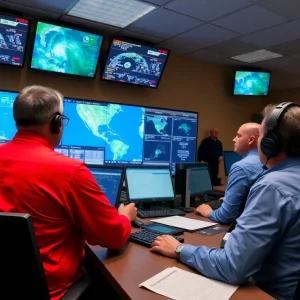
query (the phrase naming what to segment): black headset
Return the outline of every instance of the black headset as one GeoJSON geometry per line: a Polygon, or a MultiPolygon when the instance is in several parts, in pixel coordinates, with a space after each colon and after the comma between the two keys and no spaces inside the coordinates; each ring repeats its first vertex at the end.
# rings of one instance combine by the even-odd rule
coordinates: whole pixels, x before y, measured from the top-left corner
{"type": "Polygon", "coordinates": [[[62,116],[59,112],[55,113],[51,118],[50,123],[50,128],[53,133],[58,134],[59,134],[61,129],[62,123],[62,116]]]}
{"type": "Polygon", "coordinates": [[[278,131],[278,127],[280,123],[281,118],[285,111],[290,107],[295,106],[300,106],[296,103],[292,102],[283,102],[276,106],[269,117],[266,122],[266,126],[267,130],[265,135],[264,136],[261,141],[260,147],[263,154],[269,159],[278,155],[282,150],[282,140],[278,131]]]}

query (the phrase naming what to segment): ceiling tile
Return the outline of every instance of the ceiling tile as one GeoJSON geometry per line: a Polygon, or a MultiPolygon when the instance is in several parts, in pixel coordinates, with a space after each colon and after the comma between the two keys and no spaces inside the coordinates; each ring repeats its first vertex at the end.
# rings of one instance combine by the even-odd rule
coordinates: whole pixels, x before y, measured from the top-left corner
{"type": "Polygon", "coordinates": [[[286,17],[291,20],[300,18],[300,1],[298,0],[263,0],[258,3],[259,5],[271,10],[280,15],[286,17]]]}
{"type": "Polygon", "coordinates": [[[268,50],[287,56],[295,55],[296,54],[300,53],[300,39],[298,39],[292,41],[280,44],[275,45],[270,47],[268,47],[268,50]]]}
{"type": "Polygon", "coordinates": [[[219,60],[218,59],[217,64],[229,66],[242,67],[246,66],[250,66],[250,64],[245,62],[238,61],[230,58],[224,58],[219,60]]]}
{"type": "Polygon", "coordinates": [[[222,18],[215,21],[213,23],[220,26],[243,34],[246,34],[260,30],[282,23],[287,22],[287,19],[276,14],[268,10],[257,5],[252,6],[248,7],[232,14],[222,18]],[[253,18],[255,18],[255,22],[253,22],[253,18]]]}
{"type": "Polygon", "coordinates": [[[209,61],[217,61],[222,58],[225,57],[220,54],[215,53],[211,52],[201,49],[194,52],[187,54],[186,56],[192,57],[200,60],[209,61]]]}
{"type": "Polygon", "coordinates": [[[18,12],[20,12],[21,15],[25,17],[44,17],[48,19],[55,19],[59,18],[60,14],[46,11],[39,9],[12,3],[11,2],[1,1],[0,2],[0,6],[4,8],[18,12]]]}
{"type": "Polygon", "coordinates": [[[207,48],[205,48],[206,50],[211,51],[218,53],[223,54],[228,57],[230,57],[250,52],[257,50],[259,50],[259,47],[246,43],[236,39],[231,40],[227,41],[221,43],[210,46],[207,48]]]}
{"type": "Polygon", "coordinates": [[[146,2],[151,3],[156,5],[160,5],[161,6],[171,1],[172,0],[141,0],[142,2],[146,2]]]}
{"type": "Polygon", "coordinates": [[[166,39],[196,27],[204,23],[194,19],[162,8],[155,11],[149,14],[137,21],[126,29],[146,35],[150,35],[159,38],[166,39]]]}
{"type": "Polygon", "coordinates": [[[246,0],[173,0],[165,6],[168,9],[199,19],[206,21],[211,21],[225,15],[233,12],[242,8],[249,6],[251,3],[246,0]]]}
{"type": "Polygon", "coordinates": [[[121,36],[128,37],[130,38],[139,40],[152,43],[154,44],[158,43],[163,40],[161,39],[147,35],[140,34],[135,32],[127,31],[129,30],[125,30],[121,32],[121,36]]]}
{"type": "Polygon", "coordinates": [[[300,20],[296,20],[288,23],[281,24],[265,30],[245,36],[245,37],[240,38],[240,40],[257,45],[262,47],[266,47],[287,42],[300,38],[300,20]]]}
{"type": "Polygon", "coordinates": [[[206,24],[177,36],[161,43],[162,47],[166,45],[166,48],[178,48],[175,53],[183,54],[207,47],[210,45],[216,44],[226,40],[232,39],[238,36],[238,34],[216,26],[210,24],[206,24]]]}
{"type": "Polygon", "coordinates": [[[280,69],[284,67],[292,66],[294,64],[294,60],[288,57],[279,57],[281,58],[270,59],[272,60],[263,61],[251,64],[251,66],[254,66],[267,68],[280,69]]]}
{"type": "Polygon", "coordinates": [[[96,30],[99,34],[103,34],[107,33],[110,34],[115,34],[118,32],[120,32],[121,28],[116,27],[100,23],[91,21],[84,19],[79,18],[66,15],[62,17],[62,21],[73,24],[88,28],[88,29],[92,29],[96,30]]]}
{"type": "Polygon", "coordinates": [[[64,13],[69,6],[76,3],[79,0],[14,0],[12,1],[6,1],[12,3],[31,7],[35,9],[39,9],[57,13],[64,13]]]}

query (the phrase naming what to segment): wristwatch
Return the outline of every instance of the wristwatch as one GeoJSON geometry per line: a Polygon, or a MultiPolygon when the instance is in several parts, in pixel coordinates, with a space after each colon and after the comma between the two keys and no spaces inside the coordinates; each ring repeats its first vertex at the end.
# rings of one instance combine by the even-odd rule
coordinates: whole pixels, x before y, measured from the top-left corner
{"type": "Polygon", "coordinates": [[[178,258],[180,257],[180,254],[185,245],[185,244],[182,243],[180,244],[176,247],[175,252],[178,258]]]}

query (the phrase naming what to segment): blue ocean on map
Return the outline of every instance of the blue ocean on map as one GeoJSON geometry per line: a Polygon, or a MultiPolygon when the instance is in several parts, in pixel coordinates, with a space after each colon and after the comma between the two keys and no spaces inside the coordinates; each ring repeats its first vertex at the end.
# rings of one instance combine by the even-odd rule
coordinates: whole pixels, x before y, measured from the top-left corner
{"type": "MultiPolygon", "coordinates": [[[[101,147],[105,147],[105,141],[102,139],[94,135],[92,131],[86,126],[84,122],[79,115],[77,111],[77,103],[65,102],[64,105],[64,113],[70,120],[68,125],[64,128],[64,132],[61,145],[78,146],[101,147]]],[[[99,133],[102,133],[100,129],[99,127],[99,133]]]]}
{"type": "MultiPolygon", "coordinates": [[[[114,116],[109,124],[110,131],[108,129],[106,136],[110,142],[114,140],[120,141],[125,144],[126,149],[126,153],[122,157],[118,157],[118,160],[123,161],[142,161],[143,145],[144,116],[144,109],[140,107],[123,105],[120,105],[122,111],[114,116]]],[[[110,145],[106,145],[105,160],[113,160],[115,153],[111,149],[110,145]]]]}
{"type": "Polygon", "coordinates": [[[174,119],[173,132],[173,136],[195,137],[196,137],[197,127],[197,122],[196,120],[180,119],[174,119]]]}

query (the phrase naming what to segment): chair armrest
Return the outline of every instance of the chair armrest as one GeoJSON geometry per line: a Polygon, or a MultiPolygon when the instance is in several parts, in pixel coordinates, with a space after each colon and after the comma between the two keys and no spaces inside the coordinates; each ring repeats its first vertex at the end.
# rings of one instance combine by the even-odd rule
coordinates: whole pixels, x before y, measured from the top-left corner
{"type": "Polygon", "coordinates": [[[76,282],[71,286],[67,292],[61,299],[62,300],[76,300],[80,298],[84,293],[91,285],[90,280],[87,274],[86,274],[83,276],[76,282]]]}

